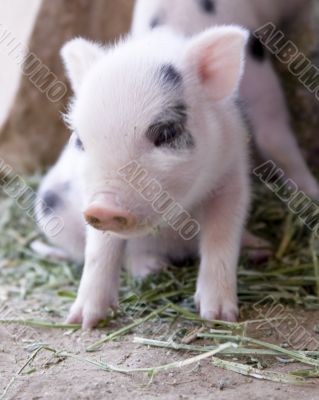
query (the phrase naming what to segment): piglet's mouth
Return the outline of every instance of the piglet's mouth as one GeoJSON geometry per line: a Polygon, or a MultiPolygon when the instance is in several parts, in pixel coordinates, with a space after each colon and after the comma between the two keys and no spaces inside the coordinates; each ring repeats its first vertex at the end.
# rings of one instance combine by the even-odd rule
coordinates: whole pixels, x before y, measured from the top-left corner
{"type": "Polygon", "coordinates": [[[85,216],[87,223],[97,230],[106,231],[113,231],[118,232],[130,230],[132,227],[132,221],[129,221],[127,218],[119,216],[115,216],[106,222],[94,216],[87,215],[89,216],[85,216]]]}

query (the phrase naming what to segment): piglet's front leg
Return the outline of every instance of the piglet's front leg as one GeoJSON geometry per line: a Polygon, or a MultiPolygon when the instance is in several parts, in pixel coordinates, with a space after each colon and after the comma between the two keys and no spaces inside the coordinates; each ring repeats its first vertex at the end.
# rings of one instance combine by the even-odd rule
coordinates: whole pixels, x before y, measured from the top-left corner
{"type": "Polygon", "coordinates": [[[125,241],[88,227],[87,234],[87,239],[85,255],[85,263],[77,298],[70,311],[67,321],[69,323],[82,323],[83,329],[92,329],[102,320],[106,317],[109,310],[118,308],[118,301],[119,279],[121,269],[123,252],[125,241]]]}
{"type": "Polygon", "coordinates": [[[201,260],[195,301],[203,319],[214,320],[236,321],[238,316],[237,293],[237,266],[241,242],[242,234],[245,222],[249,200],[249,186],[244,174],[237,173],[228,179],[221,191],[217,192],[207,205],[201,223],[201,233],[200,250],[201,260]]]}

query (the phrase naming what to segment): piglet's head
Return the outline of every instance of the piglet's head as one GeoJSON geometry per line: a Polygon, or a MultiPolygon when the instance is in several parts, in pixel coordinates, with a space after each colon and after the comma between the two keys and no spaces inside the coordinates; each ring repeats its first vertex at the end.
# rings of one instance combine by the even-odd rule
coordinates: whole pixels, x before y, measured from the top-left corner
{"type": "Polygon", "coordinates": [[[243,55],[248,32],[238,27],[232,26],[211,29],[190,39],[181,36],[165,28],[159,28],[140,38],[129,37],[109,49],[83,39],[73,39],[62,48],[62,56],[75,94],[66,118],[74,134],[70,145],[76,146],[83,154],[81,165],[73,167],[81,170],[80,178],[85,198],[84,214],[87,222],[96,228],[126,237],[144,233],[167,223],[164,217],[172,207],[191,212],[194,206],[210,193],[220,178],[223,167],[227,161],[225,122],[233,111],[232,105],[236,95],[243,69],[243,55]]]}

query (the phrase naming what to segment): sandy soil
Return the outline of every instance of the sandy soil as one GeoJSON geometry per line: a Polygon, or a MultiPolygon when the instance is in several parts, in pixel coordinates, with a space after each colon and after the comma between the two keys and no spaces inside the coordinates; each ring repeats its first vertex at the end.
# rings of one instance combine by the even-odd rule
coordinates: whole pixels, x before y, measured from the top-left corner
{"type": "MultiPolygon", "coordinates": [[[[37,329],[13,326],[0,326],[0,398],[16,400],[64,399],[186,399],[205,399],[235,400],[239,399],[256,400],[276,400],[281,399],[300,400],[301,396],[309,400],[317,400],[319,396],[318,380],[306,386],[294,386],[258,380],[216,368],[207,360],[178,370],[174,369],[166,373],[157,374],[151,379],[144,373],[123,374],[104,371],[75,359],[58,360],[49,352],[44,351],[31,363],[26,367],[21,375],[16,374],[26,363],[30,356],[26,349],[27,344],[38,342],[44,343],[57,350],[66,350],[86,358],[106,362],[116,366],[129,368],[152,367],[188,358],[194,354],[163,349],[150,348],[132,343],[135,336],[159,338],[157,333],[167,329],[156,322],[141,326],[131,335],[126,336],[119,341],[106,344],[99,352],[89,353],[84,350],[110,330],[122,326],[124,321],[112,322],[108,329],[85,332],[64,332],[59,330],[37,329]],[[1,393],[7,388],[6,394],[1,398],[1,393]],[[157,332],[155,337],[150,332],[157,332]]],[[[295,315],[306,329],[319,340],[319,335],[315,335],[313,329],[315,323],[319,318],[319,312],[293,311],[295,315]]],[[[302,368],[296,364],[286,364],[269,358],[261,361],[277,371],[284,372],[302,368]]],[[[32,303],[24,302],[21,311],[16,311],[16,315],[28,317],[33,309],[32,303]]],[[[269,333],[269,326],[249,331],[250,336],[259,337],[269,333]]],[[[271,340],[279,344],[283,341],[274,335],[271,340]]]]}

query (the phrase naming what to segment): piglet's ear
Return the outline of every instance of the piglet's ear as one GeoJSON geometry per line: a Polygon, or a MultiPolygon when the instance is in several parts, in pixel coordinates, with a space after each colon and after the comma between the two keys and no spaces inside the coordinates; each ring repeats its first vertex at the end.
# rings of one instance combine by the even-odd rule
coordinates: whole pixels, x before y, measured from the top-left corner
{"type": "Polygon", "coordinates": [[[66,43],[61,50],[61,55],[64,62],[67,73],[71,83],[72,87],[75,92],[79,89],[85,75],[90,69],[105,53],[101,46],[97,44],[81,38],[76,38],[66,43]]]}
{"type": "Polygon", "coordinates": [[[186,53],[186,61],[192,72],[197,74],[201,83],[209,98],[214,101],[217,101],[232,95],[238,88],[244,67],[244,51],[249,35],[247,30],[234,26],[224,26],[210,29],[192,39],[186,53]]]}

